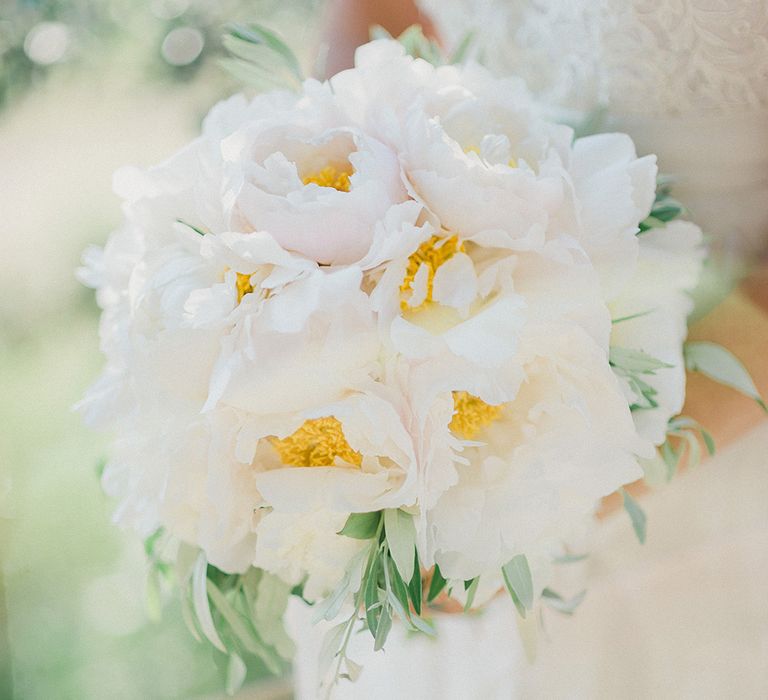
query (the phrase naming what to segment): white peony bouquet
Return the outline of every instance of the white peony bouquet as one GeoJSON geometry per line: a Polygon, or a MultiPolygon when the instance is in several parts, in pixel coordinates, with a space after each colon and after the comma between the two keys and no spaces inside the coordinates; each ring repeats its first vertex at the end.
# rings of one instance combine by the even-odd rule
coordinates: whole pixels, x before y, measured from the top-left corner
{"type": "MultiPolygon", "coordinates": [[[[229,657],[233,685],[244,676],[242,657],[255,653],[276,671],[292,649],[280,621],[291,593],[316,606],[318,619],[337,620],[323,652],[329,680],[360,670],[344,653],[352,631],[364,625],[380,649],[393,622],[432,634],[431,609],[451,599],[466,609],[480,606],[506,587],[522,617],[546,602],[568,611],[569,603],[548,588],[553,563],[575,557],[572,544],[592,521],[600,499],[643,477],[643,465],[658,464],[657,447],[672,470],[684,448],[665,443],[668,432],[688,435],[698,426],[676,417],[683,406],[686,322],[703,255],[700,229],[676,218],[682,210],[657,183],[655,156],[638,157],[629,136],[613,133],[575,139],[571,128],[546,120],[519,80],[495,78],[479,65],[433,65],[388,39],[358,49],[355,67],[324,82],[305,80],[297,90],[234,97],[212,108],[200,137],[159,167],[121,170],[114,179],[126,219],[102,250],[87,251],[82,277],[97,290],[106,369],[81,406],[86,415],[115,435],[102,483],[118,503],[115,519],[145,536],[154,586],[169,581],[180,587],[189,625],[229,657]]],[[[623,499],[642,538],[645,516],[626,491],[623,499]]],[[[700,346],[688,364],[716,350],[700,346]]]]}

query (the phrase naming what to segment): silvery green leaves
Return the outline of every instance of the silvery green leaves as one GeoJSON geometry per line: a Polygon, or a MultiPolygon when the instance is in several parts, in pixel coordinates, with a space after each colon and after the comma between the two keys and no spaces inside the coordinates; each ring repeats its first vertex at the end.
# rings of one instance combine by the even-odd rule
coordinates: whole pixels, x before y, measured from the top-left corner
{"type": "Polygon", "coordinates": [[[644,545],[646,537],[646,516],[643,510],[631,495],[623,488],[618,491],[622,496],[624,508],[629,516],[635,533],[639,542],[644,545]]]}
{"type": "Polygon", "coordinates": [[[528,561],[525,555],[520,554],[514,557],[502,567],[502,573],[506,587],[521,617],[525,619],[527,611],[533,609],[534,595],[533,582],[528,561]]]}
{"type": "Polygon", "coordinates": [[[662,228],[671,221],[684,215],[688,212],[682,204],[671,196],[672,179],[662,175],[657,178],[657,188],[655,200],[649,216],[640,223],[638,235],[655,228],[662,228]]]}
{"type": "Polygon", "coordinates": [[[284,629],[282,619],[290,593],[290,587],[275,576],[254,567],[243,574],[227,574],[209,565],[203,552],[182,543],[177,560],[177,577],[182,597],[182,611],[188,627],[198,641],[206,640],[221,653],[227,655],[227,692],[231,694],[237,691],[245,678],[247,669],[245,660],[249,655],[258,657],[272,673],[279,674],[285,670],[286,662],[293,654],[293,644],[284,629]]]}
{"type": "Polygon", "coordinates": [[[363,577],[362,590],[366,624],[374,638],[375,649],[381,649],[390,630],[393,617],[397,616],[408,630],[433,634],[432,626],[420,617],[422,604],[421,571],[415,545],[415,529],[411,515],[399,509],[390,509],[383,512],[380,530],[380,536],[371,551],[363,577]]]}
{"type": "Polygon", "coordinates": [[[338,679],[345,677],[353,680],[359,672],[359,666],[349,659],[346,652],[348,643],[355,626],[361,621],[373,637],[374,650],[382,649],[396,617],[410,631],[434,634],[431,625],[421,617],[423,595],[420,564],[415,544],[415,528],[412,516],[401,509],[389,509],[382,512],[351,514],[339,535],[370,541],[370,545],[359,553],[360,560],[352,563],[338,589],[318,606],[317,619],[331,620],[338,614],[344,602],[355,587],[352,582],[359,582],[353,597],[353,611],[348,619],[331,629],[324,640],[321,664],[322,670],[331,669],[328,684],[329,692],[338,679]],[[363,562],[361,574],[354,573],[363,562]]]}
{"type": "Polygon", "coordinates": [[[403,580],[410,581],[414,573],[415,549],[416,532],[412,516],[399,509],[389,509],[384,512],[384,521],[385,533],[390,553],[403,580]]]}
{"type": "Polygon", "coordinates": [[[684,355],[686,367],[689,371],[700,372],[717,382],[732,388],[755,400],[764,411],[768,412],[768,407],[760,395],[749,373],[742,363],[729,351],[723,347],[711,342],[689,342],[684,345],[684,355]]]}
{"type": "Polygon", "coordinates": [[[237,79],[247,85],[262,90],[276,88],[298,88],[304,79],[300,63],[289,46],[273,32],[257,24],[238,25],[230,26],[222,38],[223,46],[233,57],[220,60],[221,65],[237,79]]]}
{"type": "Polygon", "coordinates": [[[161,618],[162,600],[162,589],[171,587],[173,583],[173,566],[163,559],[162,552],[164,545],[168,539],[163,528],[158,528],[154,533],[144,540],[144,548],[148,563],[148,572],[146,584],[146,606],[148,617],[155,622],[161,618]]]}
{"type": "MultiPolygon", "coordinates": [[[[667,432],[668,439],[662,444],[656,457],[642,462],[646,480],[649,484],[654,485],[670,480],[684,462],[690,467],[696,466],[700,461],[702,453],[702,443],[708,454],[713,455],[715,451],[715,444],[711,435],[696,421],[684,416],[678,416],[670,420],[667,432]]],[[[768,410],[747,370],[737,358],[724,348],[712,342],[688,342],[683,347],[686,369],[701,373],[718,382],[739,391],[757,402],[763,410],[768,410]]]]}
{"type": "MultiPolygon", "coordinates": [[[[421,58],[436,66],[441,65],[447,62],[438,44],[424,35],[422,28],[418,25],[411,25],[395,39],[402,44],[406,51],[406,53],[415,58],[421,58]]],[[[374,26],[371,30],[371,39],[390,39],[395,38],[386,30],[380,26],[374,26]]]]}
{"type": "Polygon", "coordinates": [[[545,588],[542,592],[542,603],[553,609],[565,615],[572,615],[581,603],[586,595],[586,590],[583,590],[571,598],[566,599],[554,591],[549,588],[545,588]]]}
{"type": "Polygon", "coordinates": [[[371,28],[371,39],[395,39],[404,46],[407,54],[415,58],[421,58],[436,66],[447,64],[456,64],[461,63],[466,59],[475,37],[472,32],[467,32],[450,55],[446,56],[439,44],[425,35],[421,26],[414,23],[397,37],[393,37],[386,29],[377,25],[371,28]]]}
{"type": "Polygon", "coordinates": [[[610,347],[609,362],[615,373],[627,381],[630,388],[636,396],[636,401],[629,407],[633,410],[638,410],[658,407],[658,403],[655,398],[658,391],[642,378],[648,375],[654,375],[658,370],[672,367],[640,350],[617,347],[610,347]]]}
{"type": "Polygon", "coordinates": [[[712,456],[715,452],[715,444],[711,435],[696,421],[685,416],[677,416],[669,421],[667,432],[667,439],[659,449],[659,457],[665,468],[666,481],[671,480],[680,465],[685,461],[688,467],[696,467],[701,461],[701,448],[700,437],[708,454],[712,456]],[[676,438],[675,443],[668,438],[676,438]]]}
{"type": "Polygon", "coordinates": [[[368,513],[352,513],[348,518],[343,528],[338,534],[357,539],[365,540],[375,537],[379,529],[379,525],[381,520],[381,512],[372,512],[368,513]]]}

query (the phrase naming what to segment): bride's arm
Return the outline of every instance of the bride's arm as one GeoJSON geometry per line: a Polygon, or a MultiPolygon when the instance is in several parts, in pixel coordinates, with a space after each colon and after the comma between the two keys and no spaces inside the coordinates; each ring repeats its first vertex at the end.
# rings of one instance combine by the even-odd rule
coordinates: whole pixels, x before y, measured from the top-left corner
{"type": "MultiPolygon", "coordinates": [[[[768,398],[768,266],[764,266],[737,290],[732,293],[706,316],[691,326],[689,340],[715,342],[730,350],[746,366],[762,396],[768,398]]],[[[698,373],[689,373],[687,378],[686,401],[682,413],[698,421],[712,436],[718,449],[723,448],[766,420],[766,414],[753,400],[698,373]]],[[[608,514],[621,506],[621,499],[615,494],[604,500],[601,515],[608,514]]],[[[641,495],[647,489],[642,482],[637,482],[628,489],[636,495],[641,495]]]]}
{"type": "Polygon", "coordinates": [[[426,33],[431,33],[431,24],[426,16],[420,13],[413,0],[331,0],[328,4],[324,26],[324,45],[328,48],[324,74],[329,76],[352,65],[353,61],[354,51],[358,46],[368,41],[370,27],[374,25],[382,26],[396,37],[412,24],[420,24],[426,33]]]}

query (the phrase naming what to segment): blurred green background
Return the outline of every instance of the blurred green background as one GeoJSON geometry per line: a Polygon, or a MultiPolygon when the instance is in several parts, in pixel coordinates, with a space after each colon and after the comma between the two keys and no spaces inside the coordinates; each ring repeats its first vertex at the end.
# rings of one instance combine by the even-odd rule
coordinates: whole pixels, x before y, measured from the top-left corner
{"type": "MultiPolygon", "coordinates": [[[[90,242],[102,243],[120,218],[119,203],[111,193],[111,173],[122,164],[149,165],[166,157],[196,134],[205,111],[217,100],[240,88],[218,65],[222,28],[228,21],[257,21],[281,33],[306,61],[314,50],[320,0],[26,0],[0,1],[0,337],[0,699],[205,698],[222,696],[223,674],[210,650],[189,636],[174,600],[168,600],[160,622],[149,620],[145,603],[145,563],[141,541],[110,524],[111,505],[101,492],[96,471],[105,451],[104,439],[88,431],[71,408],[99,371],[97,312],[92,292],[80,287],[73,276],[82,250],[90,242]]],[[[266,698],[287,697],[286,681],[258,677],[257,671],[241,697],[266,698]]]]}

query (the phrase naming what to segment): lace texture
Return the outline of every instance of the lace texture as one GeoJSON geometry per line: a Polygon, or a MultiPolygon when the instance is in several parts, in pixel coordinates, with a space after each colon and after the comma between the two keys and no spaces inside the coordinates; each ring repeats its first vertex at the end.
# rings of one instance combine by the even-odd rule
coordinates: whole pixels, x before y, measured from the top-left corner
{"type": "Polygon", "coordinates": [[[449,44],[457,42],[470,30],[477,34],[476,57],[501,74],[514,73],[524,77],[533,91],[550,104],[586,112],[606,103],[614,114],[678,115],[693,112],[731,113],[768,108],[768,2],[758,0],[421,0],[421,4],[433,17],[449,44]]]}

